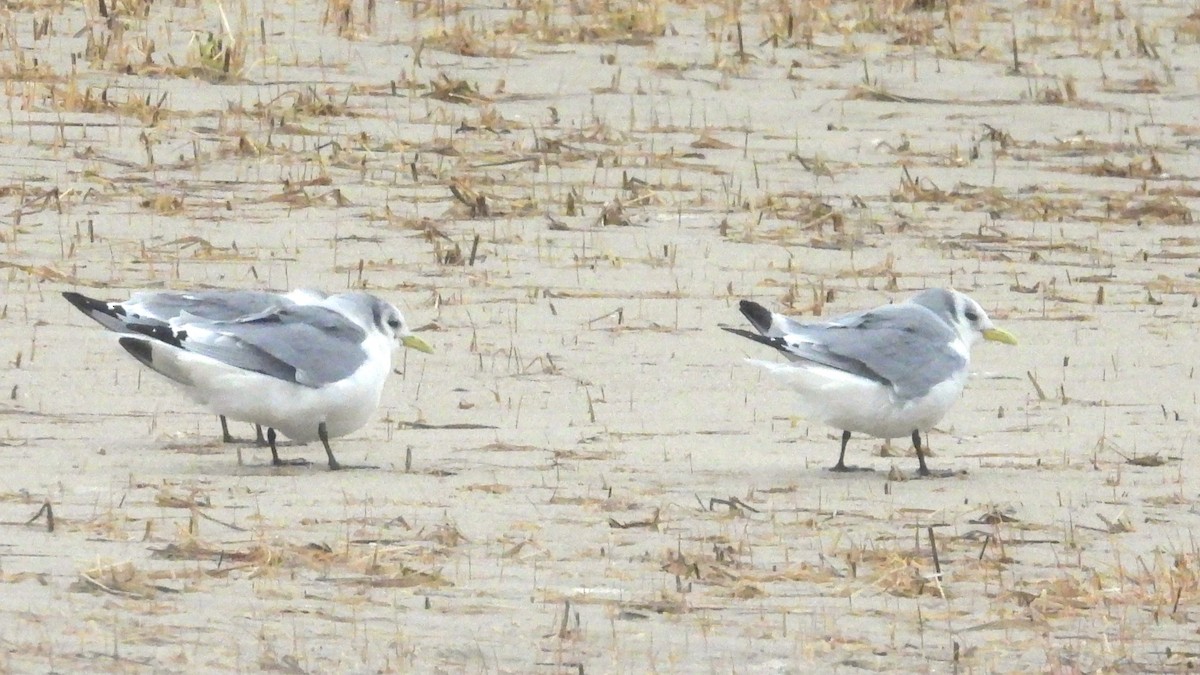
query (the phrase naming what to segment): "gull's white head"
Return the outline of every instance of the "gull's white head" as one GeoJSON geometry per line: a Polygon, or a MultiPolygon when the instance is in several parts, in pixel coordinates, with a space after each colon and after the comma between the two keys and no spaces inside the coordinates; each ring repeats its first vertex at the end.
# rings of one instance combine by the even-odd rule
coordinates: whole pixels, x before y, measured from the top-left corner
{"type": "Polygon", "coordinates": [[[968,347],[982,340],[994,341],[1012,345],[1017,345],[1016,337],[1007,331],[996,327],[981,306],[975,301],[964,294],[953,289],[929,289],[913,297],[910,302],[927,307],[954,329],[968,347]]]}
{"type": "Polygon", "coordinates": [[[366,292],[349,292],[330,296],[320,303],[338,312],[349,318],[365,330],[378,332],[392,342],[399,341],[403,346],[427,353],[432,353],[433,349],[423,340],[412,332],[401,312],[392,304],[366,292]]]}

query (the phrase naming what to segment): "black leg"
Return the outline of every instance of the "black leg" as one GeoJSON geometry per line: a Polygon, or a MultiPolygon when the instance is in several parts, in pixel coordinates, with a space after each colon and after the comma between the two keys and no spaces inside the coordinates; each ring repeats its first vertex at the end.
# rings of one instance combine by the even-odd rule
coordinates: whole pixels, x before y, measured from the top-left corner
{"type": "Polygon", "coordinates": [[[256,432],[256,437],[255,444],[260,447],[266,446],[267,442],[265,438],[262,426],[258,424],[255,424],[256,432]]]}
{"type": "Polygon", "coordinates": [[[919,464],[918,474],[922,476],[929,476],[930,472],[926,464],[923,452],[919,430],[914,430],[912,434],[912,439],[916,452],[919,464]]]}
{"type": "Polygon", "coordinates": [[[844,430],[842,435],[840,452],[838,462],[832,469],[834,471],[843,472],[851,470],[844,464],[844,457],[848,443],[851,437],[851,432],[847,430],[844,430]]]}
{"type": "Polygon", "coordinates": [[[357,469],[378,469],[378,466],[370,465],[344,465],[338,462],[334,456],[329,441],[327,425],[323,422],[318,425],[318,435],[326,451],[329,463],[330,470],[357,469]]]}
{"type": "Polygon", "coordinates": [[[276,433],[273,428],[269,428],[266,435],[266,439],[269,445],[272,456],[272,464],[276,466],[282,465],[282,461],[278,455],[276,447],[276,433]]]}
{"type": "Polygon", "coordinates": [[[224,443],[232,443],[236,440],[230,434],[226,417],[222,415],[219,418],[222,431],[222,439],[224,443]]]}
{"type": "Polygon", "coordinates": [[[851,432],[845,429],[842,435],[839,459],[836,465],[829,470],[839,472],[869,471],[869,468],[854,466],[847,466],[844,462],[844,458],[848,443],[851,437],[851,432]]]}
{"type": "Polygon", "coordinates": [[[266,439],[272,454],[272,465],[278,466],[309,465],[308,461],[302,458],[293,459],[285,461],[280,458],[277,452],[276,445],[277,434],[273,428],[268,428],[266,434],[266,439]]]}
{"type": "Polygon", "coordinates": [[[342,468],[335,458],[330,446],[328,437],[327,428],[325,422],[321,422],[318,427],[318,435],[323,444],[328,457],[329,466],[330,470],[338,470],[342,468]]]}

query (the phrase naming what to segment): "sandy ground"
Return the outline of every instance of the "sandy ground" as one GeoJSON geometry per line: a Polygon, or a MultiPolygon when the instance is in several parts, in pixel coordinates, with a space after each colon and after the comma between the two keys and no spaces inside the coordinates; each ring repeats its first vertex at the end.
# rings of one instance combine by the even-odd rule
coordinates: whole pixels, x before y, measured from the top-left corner
{"type": "Polygon", "coordinates": [[[0,69],[7,101],[0,144],[0,347],[0,670],[16,671],[548,672],[1179,671],[1199,659],[1195,349],[1200,246],[1196,232],[1200,21],[1191,3],[973,3],[915,9],[881,2],[728,5],[689,2],[420,4],[202,3],[72,3],[32,0],[2,9],[0,69]],[[263,449],[218,443],[218,422],[143,369],[58,295],[65,289],[118,298],[137,288],[367,288],[399,304],[437,353],[401,353],[375,422],[334,444],[342,461],[382,464],[379,470],[329,473],[318,445],[284,449],[314,465],[274,470],[263,449]],[[972,293],[1022,344],[978,347],[966,396],[930,437],[933,467],[961,471],[955,478],[910,481],[916,463],[906,443],[856,438],[850,458],[873,473],[832,475],[837,433],[795,417],[792,398],[742,359],[766,354],[717,327],[742,322],[735,303],[744,296],[801,315],[857,310],[946,284],[972,293]]]}

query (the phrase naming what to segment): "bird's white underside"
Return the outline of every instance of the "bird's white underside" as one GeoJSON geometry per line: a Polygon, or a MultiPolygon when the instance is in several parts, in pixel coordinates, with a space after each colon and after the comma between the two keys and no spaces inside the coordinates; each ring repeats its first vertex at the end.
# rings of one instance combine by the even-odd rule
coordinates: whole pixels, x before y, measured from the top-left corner
{"type": "Polygon", "coordinates": [[[319,423],[324,422],[330,438],[346,435],[364,426],[379,404],[384,384],[391,369],[391,357],[395,344],[380,332],[368,331],[362,346],[368,357],[351,376],[321,387],[309,387],[254,372],[233,367],[210,357],[177,349],[153,340],[145,340],[151,346],[157,369],[187,377],[186,382],[177,382],[172,374],[167,377],[192,399],[213,412],[231,419],[269,426],[293,440],[303,442],[316,441],[319,423]]]}
{"type": "MultiPolygon", "coordinates": [[[[961,396],[968,376],[968,370],[965,366],[921,397],[905,401],[898,399],[890,386],[837,369],[805,362],[775,362],[747,359],[748,362],[765,369],[775,378],[799,393],[801,414],[811,421],[825,424],[837,429],[866,434],[881,438],[907,437],[915,430],[926,432],[937,424],[961,396]]],[[[965,351],[969,348],[954,341],[955,350],[965,351]]]]}

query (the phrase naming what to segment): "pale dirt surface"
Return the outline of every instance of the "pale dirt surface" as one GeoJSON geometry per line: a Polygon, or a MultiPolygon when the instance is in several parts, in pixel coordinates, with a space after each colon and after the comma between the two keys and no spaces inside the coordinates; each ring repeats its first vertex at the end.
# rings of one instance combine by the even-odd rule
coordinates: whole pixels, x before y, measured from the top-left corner
{"type": "Polygon", "coordinates": [[[97,5],[34,0],[2,9],[0,67],[7,101],[0,144],[0,347],[0,669],[11,671],[549,672],[1181,671],[1199,659],[1195,368],[1200,237],[1195,231],[1200,20],[1190,3],[972,3],[921,9],[871,2],[730,8],[714,3],[377,4],[235,3],[116,1],[103,19],[97,5]],[[118,298],[137,288],[363,286],[399,304],[437,353],[401,353],[375,422],[334,444],[342,461],[382,464],[382,469],[329,473],[318,445],[284,448],[313,466],[273,470],[265,450],[217,443],[218,423],[133,361],[58,295],[65,289],[118,298]],[[855,438],[850,458],[875,472],[835,476],[836,433],[793,417],[791,397],[742,360],[764,351],[717,328],[742,322],[735,303],[744,296],[798,314],[845,312],[949,284],[973,294],[1022,344],[978,347],[966,396],[931,435],[933,468],[961,470],[954,478],[915,481],[908,444],[855,438]],[[26,523],[47,500],[55,520],[26,523]]]}

